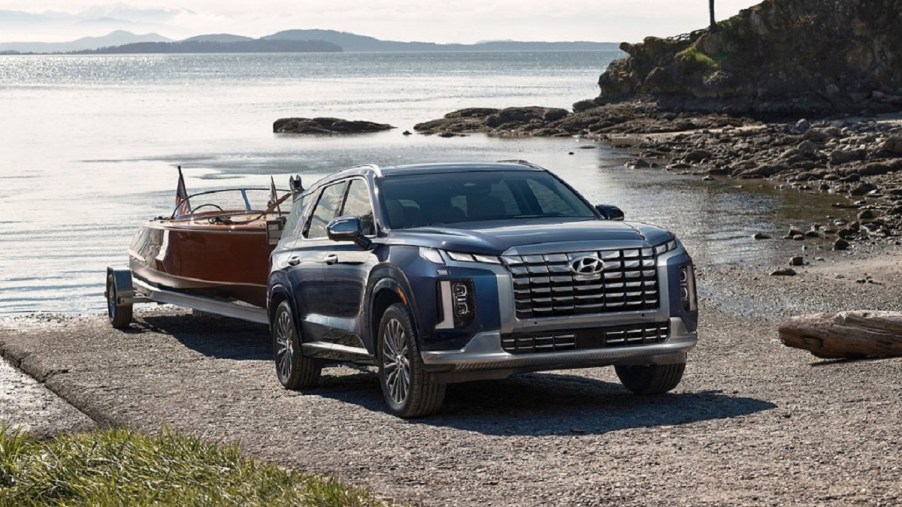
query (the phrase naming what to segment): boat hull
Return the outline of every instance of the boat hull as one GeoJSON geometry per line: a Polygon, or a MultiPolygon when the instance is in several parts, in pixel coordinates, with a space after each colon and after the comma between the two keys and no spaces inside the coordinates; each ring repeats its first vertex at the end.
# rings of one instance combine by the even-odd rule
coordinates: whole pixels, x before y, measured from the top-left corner
{"type": "Polygon", "coordinates": [[[271,249],[266,238],[266,218],[238,224],[218,223],[202,219],[192,220],[155,219],[142,226],[134,237],[130,250],[130,267],[134,275],[158,286],[185,291],[195,294],[241,301],[264,308],[266,301],[266,291],[271,249]]]}

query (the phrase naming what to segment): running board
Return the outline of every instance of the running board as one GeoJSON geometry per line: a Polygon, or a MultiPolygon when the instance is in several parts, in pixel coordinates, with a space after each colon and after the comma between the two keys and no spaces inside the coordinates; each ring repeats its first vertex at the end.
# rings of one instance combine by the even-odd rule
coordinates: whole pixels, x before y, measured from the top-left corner
{"type": "Polygon", "coordinates": [[[199,296],[195,296],[163,289],[151,285],[137,278],[133,278],[133,283],[136,288],[140,288],[140,292],[145,295],[147,299],[159,303],[171,304],[209,313],[269,325],[266,309],[258,307],[241,305],[231,302],[199,296]]]}
{"type": "Polygon", "coordinates": [[[310,353],[317,352],[321,353],[324,352],[337,353],[346,355],[350,355],[372,359],[372,355],[364,348],[354,347],[332,343],[319,341],[308,343],[302,343],[303,351],[310,353]]]}

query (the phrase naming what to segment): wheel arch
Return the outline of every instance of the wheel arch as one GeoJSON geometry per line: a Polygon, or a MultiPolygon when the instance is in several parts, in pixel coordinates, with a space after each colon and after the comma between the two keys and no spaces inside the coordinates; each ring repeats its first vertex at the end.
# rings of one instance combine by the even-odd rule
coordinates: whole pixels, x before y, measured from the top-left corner
{"type": "Polygon", "coordinates": [[[296,306],[290,291],[287,287],[280,283],[271,285],[267,297],[267,316],[271,326],[277,307],[284,301],[289,301],[294,314],[295,312],[296,306]]]}
{"type": "Polygon", "coordinates": [[[378,353],[378,343],[379,325],[386,310],[393,304],[402,303],[407,309],[416,334],[416,338],[419,342],[421,334],[414,304],[409,289],[404,282],[400,282],[394,278],[383,278],[374,284],[371,293],[368,316],[366,321],[368,341],[372,348],[371,353],[375,355],[378,353]]]}

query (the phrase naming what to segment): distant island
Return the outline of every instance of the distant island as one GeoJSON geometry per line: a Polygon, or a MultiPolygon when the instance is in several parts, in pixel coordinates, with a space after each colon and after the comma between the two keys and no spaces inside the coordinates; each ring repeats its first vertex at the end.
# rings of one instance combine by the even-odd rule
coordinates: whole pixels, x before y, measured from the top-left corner
{"type": "Polygon", "coordinates": [[[154,33],[138,35],[123,31],[118,31],[102,37],[88,37],[65,43],[13,42],[0,44],[0,54],[118,54],[227,53],[316,52],[436,52],[495,51],[619,51],[618,43],[578,41],[558,42],[526,41],[488,41],[471,44],[443,44],[428,42],[408,42],[383,40],[351,33],[331,30],[310,29],[306,30],[288,30],[257,38],[231,34],[214,34],[200,35],[179,41],[175,41],[154,33]]]}
{"type": "Polygon", "coordinates": [[[254,39],[230,41],[190,40],[174,42],[141,42],[90,50],[72,52],[78,54],[176,54],[199,53],[287,53],[310,52],[342,52],[342,48],[335,44],[321,40],[254,39]]]}

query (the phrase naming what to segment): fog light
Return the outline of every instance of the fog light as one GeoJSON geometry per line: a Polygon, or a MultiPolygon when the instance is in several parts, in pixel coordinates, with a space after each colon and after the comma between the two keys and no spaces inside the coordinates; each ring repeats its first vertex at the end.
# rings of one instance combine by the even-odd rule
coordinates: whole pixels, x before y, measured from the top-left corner
{"type": "Polygon", "coordinates": [[[690,264],[680,268],[680,300],[682,308],[686,311],[693,311],[697,310],[697,297],[695,285],[695,279],[693,266],[690,264]]]}
{"type": "Polygon", "coordinates": [[[457,280],[449,281],[445,280],[438,283],[438,321],[435,329],[467,328],[472,323],[475,317],[475,295],[473,289],[472,281],[466,280],[457,280]]]}

